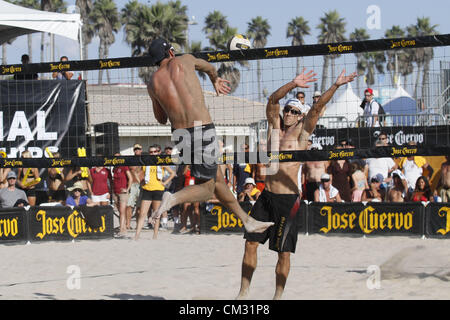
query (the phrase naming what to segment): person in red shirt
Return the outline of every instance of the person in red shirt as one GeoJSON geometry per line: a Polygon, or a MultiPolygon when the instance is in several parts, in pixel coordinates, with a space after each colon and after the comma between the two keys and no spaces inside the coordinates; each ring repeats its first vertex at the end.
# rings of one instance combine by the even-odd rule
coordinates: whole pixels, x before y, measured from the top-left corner
{"type": "MultiPolygon", "coordinates": [[[[200,225],[200,215],[199,202],[192,203],[183,203],[183,209],[181,219],[181,227],[179,231],[181,233],[186,233],[190,231],[187,228],[187,218],[189,217],[191,224],[192,232],[199,234],[200,230],[199,223],[200,225]]],[[[186,187],[190,185],[195,185],[195,177],[191,176],[190,167],[189,165],[186,165],[184,171],[184,176],[185,180],[184,185],[186,187]]]]}
{"type": "Polygon", "coordinates": [[[112,186],[112,178],[110,170],[106,169],[106,168],[102,166],[100,167],[94,167],[90,169],[90,177],[89,177],[92,188],[92,198],[93,202],[99,203],[100,205],[105,206],[110,204],[111,194],[108,184],[112,186]]]}
{"type": "MultiPolygon", "coordinates": [[[[120,166],[113,169],[113,199],[119,213],[119,225],[120,227],[119,236],[122,236],[126,234],[127,229],[126,225],[127,225],[126,209],[127,205],[132,182],[132,176],[130,170],[128,166],[120,166]]],[[[116,156],[120,156],[120,152],[114,155],[116,156]]]]}

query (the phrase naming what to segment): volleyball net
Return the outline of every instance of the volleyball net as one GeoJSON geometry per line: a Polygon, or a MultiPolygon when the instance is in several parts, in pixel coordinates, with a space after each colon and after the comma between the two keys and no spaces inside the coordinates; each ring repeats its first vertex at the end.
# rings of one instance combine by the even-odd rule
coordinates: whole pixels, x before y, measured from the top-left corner
{"type": "MultiPolygon", "coordinates": [[[[225,156],[219,155],[219,161],[231,163],[275,161],[297,161],[357,158],[398,157],[408,155],[450,155],[450,34],[415,38],[387,39],[312,45],[264,48],[239,51],[201,52],[193,55],[214,64],[220,76],[231,82],[232,92],[226,96],[217,96],[207,76],[198,74],[204,93],[206,105],[215,124],[218,136],[224,143],[225,156]],[[359,75],[354,82],[340,88],[332,98],[310,139],[322,149],[315,151],[282,151],[262,155],[257,152],[259,145],[267,142],[266,102],[269,96],[276,90],[302,72],[303,68],[316,71],[318,80],[309,88],[292,90],[280,104],[302,92],[308,105],[312,106],[315,93],[321,94],[333,84],[342,70],[349,74],[356,71],[359,75]],[[370,124],[375,116],[364,114],[362,102],[366,88],[373,89],[375,99],[383,108],[386,113],[378,115],[381,126],[373,128],[370,124]],[[380,132],[385,132],[389,139],[389,146],[375,147],[380,132]],[[355,148],[342,150],[339,143],[344,140],[350,141],[355,148]],[[250,153],[242,152],[242,144],[249,144],[250,153]],[[413,140],[417,145],[408,145],[413,140]]],[[[143,155],[139,157],[133,157],[133,145],[140,144],[146,152],[151,145],[160,145],[163,153],[166,146],[174,146],[170,125],[160,125],[154,117],[151,101],[147,92],[146,83],[155,69],[149,56],[17,65],[1,65],[0,70],[0,131],[2,139],[0,145],[4,158],[0,160],[2,167],[40,167],[141,165],[145,164],[154,165],[177,163],[176,157],[143,155]],[[53,79],[53,74],[74,73],[70,81],[53,79]],[[32,158],[20,158],[24,150],[30,150],[32,158]],[[39,73],[39,80],[20,80],[29,78],[39,73]]]]}

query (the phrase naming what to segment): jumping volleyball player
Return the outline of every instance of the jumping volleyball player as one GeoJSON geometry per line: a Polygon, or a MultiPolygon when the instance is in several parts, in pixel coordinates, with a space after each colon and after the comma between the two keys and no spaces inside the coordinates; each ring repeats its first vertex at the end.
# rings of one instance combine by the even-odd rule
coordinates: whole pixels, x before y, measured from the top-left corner
{"type": "MultiPolygon", "coordinates": [[[[298,233],[296,219],[300,204],[300,200],[298,188],[298,174],[300,162],[283,162],[275,164],[279,166],[275,174],[266,176],[265,188],[253,207],[250,215],[261,221],[268,221],[275,222],[274,226],[262,233],[255,234],[247,231],[244,236],[246,240],[242,268],[241,287],[237,299],[242,299],[247,296],[251,280],[257,264],[257,248],[260,243],[264,244],[269,238],[269,249],[278,252],[278,262],[275,269],[276,277],[276,285],[274,299],[281,299],[290,269],[290,252],[295,253],[298,233]]],[[[323,113],[326,105],[339,87],[354,80],[356,73],[345,77],[345,69],[339,76],[336,81],[321,97],[309,111],[298,99],[290,99],[285,103],[282,119],[280,115],[280,106],[279,101],[285,97],[290,91],[298,87],[303,88],[309,88],[308,83],[316,81],[315,74],[311,71],[305,74],[304,71],[294,79],[277,90],[270,96],[266,109],[267,118],[271,132],[268,145],[277,149],[272,151],[306,150],[309,138],[316,126],[318,120],[323,113]]]]}
{"type": "MultiPolygon", "coordinates": [[[[169,42],[159,37],[150,44],[149,53],[158,69],[153,75],[148,86],[148,91],[152,100],[154,115],[159,123],[164,124],[170,121],[174,135],[182,133],[177,145],[181,146],[180,151],[189,150],[193,159],[199,159],[202,163],[191,164],[191,175],[196,178],[196,185],[186,187],[174,194],[164,192],[160,207],[152,216],[152,221],[158,219],[162,213],[176,205],[187,202],[201,202],[212,198],[213,193],[222,204],[237,215],[242,221],[246,230],[250,232],[262,232],[272,225],[272,222],[260,222],[248,216],[242,209],[234,196],[226,185],[223,176],[217,169],[217,162],[210,150],[218,150],[215,128],[205,104],[202,89],[195,70],[205,72],[209,77],[215,89],[217,94],[228,94],[230,90],[228,81],[219,77],[214,66],[202,59],[198,59],[189,54],[176,57],[174,51],[169,42]],[[200,136],[200,142],[193,139],[200,136]]],[[[137,239],[145,220],[142,218],[137,221],[137,239]]]]}

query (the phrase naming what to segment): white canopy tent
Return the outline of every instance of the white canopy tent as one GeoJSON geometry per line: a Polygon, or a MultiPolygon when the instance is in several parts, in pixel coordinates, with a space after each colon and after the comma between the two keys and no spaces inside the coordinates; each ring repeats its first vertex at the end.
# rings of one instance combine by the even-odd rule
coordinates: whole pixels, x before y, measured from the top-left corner
{"type": "Polygon", "coordinates": [[[50,33],[66,37],[79,42],[81,54],[82,50],[81,28],[82,24],[80,14],[67,14],[43,11],[21,7],[2,0],[0,0],[0,45],[13,38],[23,35],[38,32],[43,32],[50,33]]]}
{"type": "Polygon", "coordinates": [[[351,83],[348,83],[344,91],[339,94],[334,103],[327,105],[327,107],[323,117],[320,119],[319,124],[321,124],[328,128],[352,127],[354,123],[358,116],[363,114],[363,110],[360,106],[362,101],[354,92],[352,88],[351,83]]]}

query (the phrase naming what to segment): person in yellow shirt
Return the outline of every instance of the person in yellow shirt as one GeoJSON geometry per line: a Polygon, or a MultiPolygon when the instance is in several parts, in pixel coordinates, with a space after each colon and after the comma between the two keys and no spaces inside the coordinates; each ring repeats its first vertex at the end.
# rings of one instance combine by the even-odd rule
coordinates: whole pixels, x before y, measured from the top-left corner
{"type": "MultiPolygon", "coordinates": [[[[160,206],[165,187],[175,176],[175,172],[167,166],[147,166],[143,168],[144,174],[144,184],[142,187],[142,196],[141,209],[137,217],[135,241],[139,239],[140,233],[144,225],[146,214],[149,219],[152,213],[149,209],[156,211],[160,206]],[[170,176],[165,180],[163,181],[165,171],[169,172],[170,176]]],[[[149,155],[157,155],[161,153],[161,149],[158,146],[154,145],[149,148],[149,155]]],[[[155,220],[153,238],[156,239],[158,234],[160,218],[159,218],[155,220]]]]}
{"type": "Polygon", "coordinates": [[[261,193],[256,187],[256,184],[253,178],[247,178],[245,181],[244,186],[244,190],[239,194],[238,198],[239,202],[252,201],[256,201],[261,193]]]}
{"type": "MultiPolygon", "coordinates": [[[[434,172],[433,168],[429,165],[424,157],[418,156],[412,156],[410,157],[406,157],[401,159],[399,164],[399,168],[402,169],[408,184],[408,190],[410,194],[414,191],[416,184],[418,178],[424,175],[423,172],[423,168],[427,169],[428,173],[427,177],[430,182],[434,172]]],[[[407,144],[414,147],[417,142],[411,141],[407,144]]]]}

